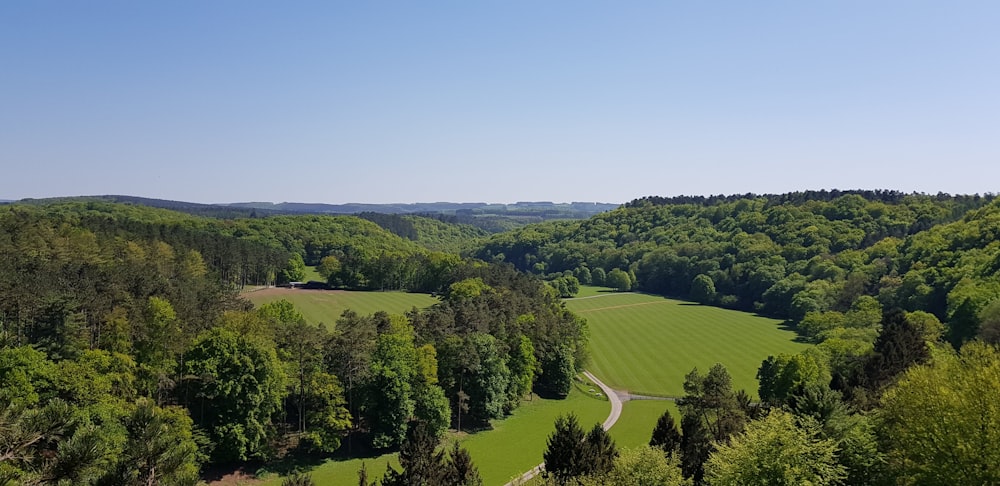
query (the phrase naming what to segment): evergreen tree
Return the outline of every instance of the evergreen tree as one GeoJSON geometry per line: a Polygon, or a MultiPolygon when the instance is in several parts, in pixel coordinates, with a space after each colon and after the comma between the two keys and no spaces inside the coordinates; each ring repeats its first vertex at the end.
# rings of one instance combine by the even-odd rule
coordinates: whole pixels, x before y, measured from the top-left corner
{"type": "Polygon", "coordinates": [[[582,474],[587,470],[585,463],[587,459],[584,449],[585,433],[581,427],[575,414],[571,414],[558,416],[555,422],[555,430],[549,437],[547,441],[547,448],[543,455],[545,467],[544,477],[553,479],[559,484],[564,484],[572,478],[582,474]]]}
{"type": "Polygon", "coordinates": [[[661,449],[670,457],[680,450],[682,442],[682,437],[669,410],[665,410],[663,414],[659,417],[653,430],[651,439],[649,445],[653,447],[657,447],[661,449]]]}
{"type": "Polygon", "coordinates": [[[614,462],[619,453],[613,440],[601,424],[595,424],[591,431],[587,434],[584,445],[584,467],[583,471],[585,475],[602,474],[608,473],[614,466],[614,462]]]}
{"type": "Polygon", "coordinates": [[[930,353],[921,331],[908,321],[903,313],[899,311],[894,311],[886,314],[881,332],[875,343],[874,353],[869,359],[865,367],[866,383],[869,390],[877,392],[893,381],[910,366],[927,362],[930,357],[930,353]]]}
{"type": "Polygon", "coordinates": [[[447,470],[443,451],[436,451],[438,440],[431,428],[424,422],[419,421],[410,423],[406,433],[406,438],[400,448],[399,455],[399,461],[402,471],[397,471],[388,464],[386,474],[382,481],[382,486],[436,486],[443,482],[447,470]]]}
{"type": "Polygon", "coordinates": [[[444,484],[451,486],[482,486],[482,480],[476,467],[473,463],[471,457],[466,449],[462,448],[455,442],[450,452],[450,455],[446,470],[444,484]]]}

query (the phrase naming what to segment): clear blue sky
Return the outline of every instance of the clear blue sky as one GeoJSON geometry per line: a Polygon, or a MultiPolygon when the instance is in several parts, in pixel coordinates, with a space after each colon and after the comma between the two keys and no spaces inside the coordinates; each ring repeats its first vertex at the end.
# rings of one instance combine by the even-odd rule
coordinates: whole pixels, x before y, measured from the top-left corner
{"type": "Polygon", "coordinates": [[[1000,192],[1000,2],[843,1],[731,2],[671,1],[379,1],[321,2],[5,0],[0,7],[0,199],[91,194],[126,194],[202,202],[245,201],[371,202],[569,200],[622,202],[646,195],[757,193],[826,188],[888,188],[906,191],[965,193],[1000,192]]]}

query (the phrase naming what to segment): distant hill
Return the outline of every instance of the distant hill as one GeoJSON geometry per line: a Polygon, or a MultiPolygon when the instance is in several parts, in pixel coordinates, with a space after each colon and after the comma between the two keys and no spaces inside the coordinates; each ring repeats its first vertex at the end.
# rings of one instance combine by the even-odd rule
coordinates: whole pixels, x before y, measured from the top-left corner
{"type": "Polygon", "coordinates": [[[228,206],[235,207],[282,211],[318,213],[352,214],[366,212],[393,214],[435,213],[454,214],[469,211],[482,214],[553,212],[571,214],[577,217],[596,214],[618,208],[620,204],[589,202],[556,203],[555,202],[518,202],[511,204],[495,204],[479,202],[463,203],[442,202],[422,203],[376,204],[351,203],[345,204],[305,203],[286,202],[280,203],[258,202],[229,203],[228,206]]]}
{"type": "MultiPolygon", "coordinates": [[[[124,203],[173,210],[201,216],[227,219],[306,214],[322,215],[351,214],[360,215],[364,214],[411,215],[436,219],[445,223],[473,226],[489,233],[494,233],[515,229],[528,224],[552,220],[584,219],[620,207],[620,204],[589,202],[556,203],[552,202],[519,202],[511,204],[493,204],[480,202],[464,203],[439,202],[427,203],[375,204],[352,203],[348,204],[247,202],[207,204],[120,195],[99,195],[20,200],[11,202],[46,204],[58,202],[107,202],[124,203]]],[[[378,223],[384,219],[365,217],[378,223]]],[[[399,234],[414,239],[415,235],[399,234]]]]}

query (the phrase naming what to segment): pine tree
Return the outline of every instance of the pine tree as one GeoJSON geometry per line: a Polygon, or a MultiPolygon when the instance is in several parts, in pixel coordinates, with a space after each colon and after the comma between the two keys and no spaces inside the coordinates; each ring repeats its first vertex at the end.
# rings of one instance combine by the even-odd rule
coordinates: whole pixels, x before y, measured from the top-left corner
{"type": "Polygon", "coordinates": [[[403,471],[397,471],[388,465],[386,474],[382,481],[382,486],[432,486],[441,484],[446,470],[443,451],[436,452],[438,440],[428,424],[419,421],[410,423],[406,435],[406,439],[400,447],[399,456],[399,462],[403,471]]]}
{"type": "Polygon", "coordinates": [[[583,468],[584,474],[604,474],[610,471],[614,466],[614,461],[618,454],[616,446],[613,440],[600,424],[595,424],[593,428],[587,435],[584,445],[584,461],[583,468]]]}
{"type": "Polygon", "coordinates": [[[653,430],[651,439],[649,445],[653,447],[657,447],[663,450],[667,456],[672,456],[680,450],[682,441],[682,437],[669,410],[665,410],[658,420],[653,430]]]}
{"type": "Polygon", "coordinates": [[[866,383],[869,390],[877,392],[890,383],[899,375],[912,365],[924,363],[930,359],[930,352],[920,331],[908,321],[903,313],[897,310],[887,313],[882,323],[883,328],[874,345],[874,353],[865,366],[866,383]]]}
{"type": "Polygon", "coordinates": [[[456,441],[453,445],[447,467],[444,484],[452,486],[482,486],[482,480],[476,467],[473,463],[468,451],[463,448],[462,449],[456,441]]]}
{"type": "Polygon", "coordinates": [[[580,475],[584,470],[585,455],[583,445],[585,434],[579,423],[575,414],[571,414],[558,416],[555,422],[555,431],[549,437],[547,441],[547,448],[543,456],[545,467],[544,477],[553,479],[559,484],[565,484],[570,478],[580,475]]]}

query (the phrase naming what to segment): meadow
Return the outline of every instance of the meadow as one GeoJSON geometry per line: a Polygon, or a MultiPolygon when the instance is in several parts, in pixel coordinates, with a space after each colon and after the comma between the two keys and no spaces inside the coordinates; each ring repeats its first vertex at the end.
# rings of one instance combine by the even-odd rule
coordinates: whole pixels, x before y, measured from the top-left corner
{"type": "Polygon", "coordinates": [[[362,315],[370,315],[380,310],[392,314],[401,314],[415,308],[426,308],[439,301],[427,294],[396,292],[289,289],[287,288],[268,288],[245,293],[244,296],[257,306],[282,299],[290,301],[309,323],[332,325],[344,310],[350,309],[362,315]]]}
{"type": "MultiPolygon", "coordinates": [[[[549,400],[536,397],[526,401],[508,418],[494,422],[494,429],[470,434],[449,432],[442,443],[448,448],[455,440],[468,450],[482,477],[486,486],[501,485],[542,462],[542,457],[548,436],[553,430],[554,421],[559,415],[571,412],[575,413],[584,427],[588,429],[605,419],[610,409],[609,403],[603,396],[594,397],[581,387],[575,387],[565,400],[549,400]]],[[[308,471],[317,485],[357,485],[357,474],[363,463],[367,469],[369,480],[381,478],[388,463],[398,468],[396,454],[387,454],[372,458],[341,458],[329,460],[308,471]]],[[[279,485],[282,479],[275,474],[265,478],[264,485],[279,485]]]]}
{"type": "Polygon", "coordinates": [[[683,395],[684,376],[696,367],[703,374],[716,363],[722,363],[732,376],[734,389],[744,388],[752,397],[757,395],[756,370],[768,355],[783,353],[797,353],[808,346],[795,341],[796,333],[782,328],[782,322],[746,313],[637,293],[591,293],[589,297],[566,300],[567,308],[587,319],[590,335],[591,364],[587,368],[612,388],[645,395],[678,397],[683,395]]]}
{"type": "Polygon", "coordinates": [[[665,400],[631,400],[624,403],[622,413],[619,419],[609,432],[619,448],[631,448],[648,444],[657,421],[665,410],[669,410],[676,424],[680,427],[680,416],[678,408],[673,401],[665,400]]]}

